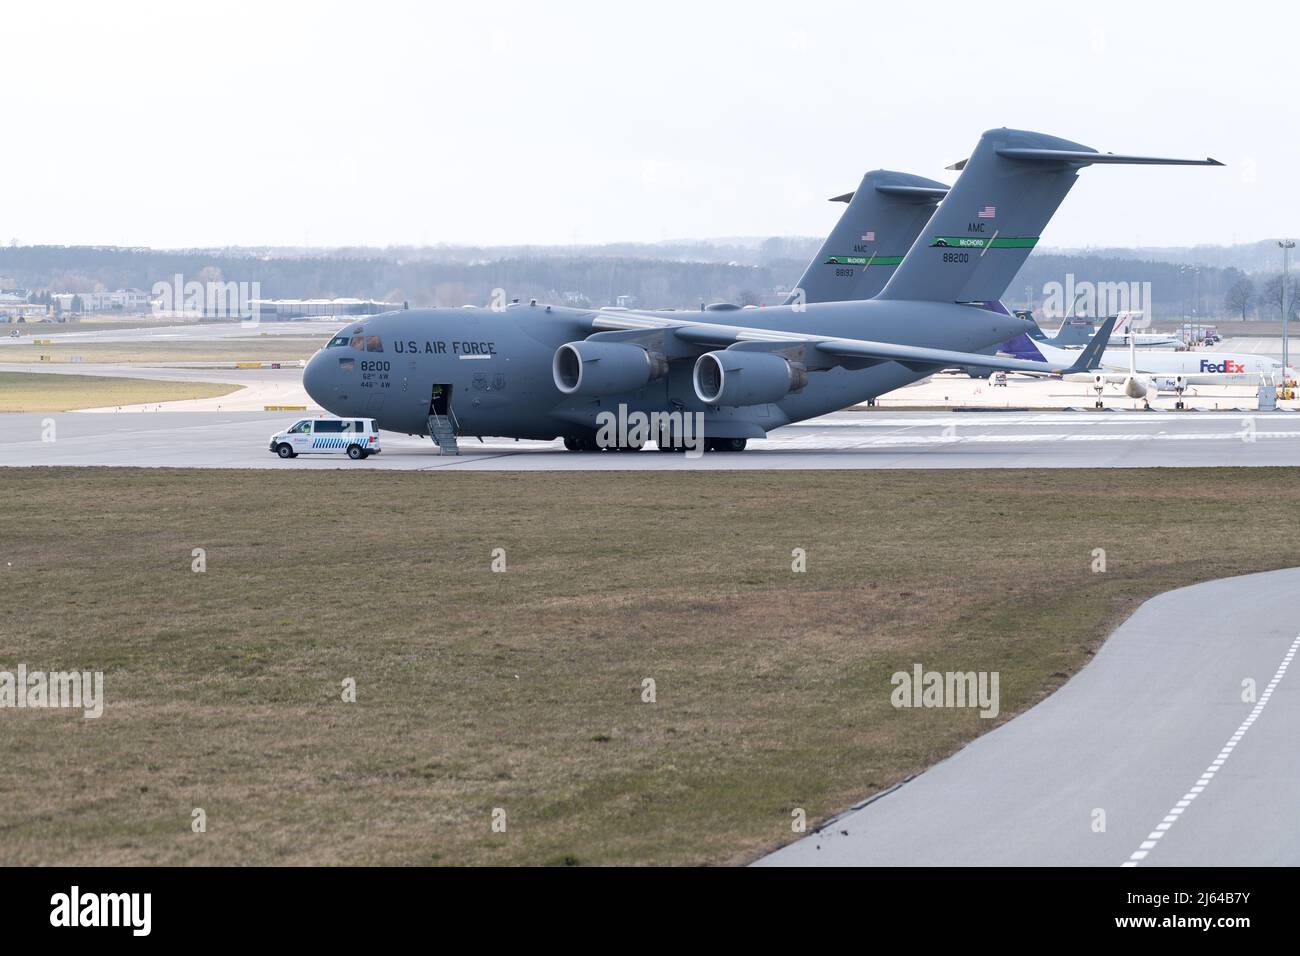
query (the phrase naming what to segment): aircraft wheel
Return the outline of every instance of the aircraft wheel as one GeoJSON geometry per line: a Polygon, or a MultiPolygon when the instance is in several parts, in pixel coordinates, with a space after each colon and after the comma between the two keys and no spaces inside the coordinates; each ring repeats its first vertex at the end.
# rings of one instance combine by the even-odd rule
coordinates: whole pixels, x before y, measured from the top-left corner
{"type": "Polygon", "coordinates": [[[720,438],[716,439],[709,439],[706,443],[706,451],[732,452],[739,452],[744,450],[747,445],[747,439],[741,438],[720,438]]]}
{"type": "Polygon", "coordinates": [[[566,436],[563,440],[564,446],[567,451],[573,452],[582,451],[581,440],[576,438],[566,436]]]}

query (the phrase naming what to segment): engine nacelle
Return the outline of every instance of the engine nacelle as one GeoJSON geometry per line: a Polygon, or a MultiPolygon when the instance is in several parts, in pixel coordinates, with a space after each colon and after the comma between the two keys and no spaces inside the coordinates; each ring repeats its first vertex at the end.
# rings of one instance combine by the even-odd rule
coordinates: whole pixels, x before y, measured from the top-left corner
{"type": "Polygon", "coordinates": [[[1151,389],[1151,384],[1150,380],[1140,376],[1129,375],[1126,378],[1123,385],[1124,394],[1129,398],[1138,399],[1145,398],[1151,389]]]}
{"type": "Polygon", "coordinates": [[[791,392],[801,390],[807,383],[807,373],[804,367],[772,352],[745,351],[727,349],[705,353],[696,362],[693,375],[694,390],[700,401],[709,405],[741,406],[777,402],[791,392]]]}
{"type": "Polygon", "coordinates": [[[564,344],[556,350],[553,360],[553,377],[557,388],[566,395],[593,396],[612,395],[635,390],[667,374],[668,364],[665,356],[632,343],[590,341],[586,340],[564,344]]]}

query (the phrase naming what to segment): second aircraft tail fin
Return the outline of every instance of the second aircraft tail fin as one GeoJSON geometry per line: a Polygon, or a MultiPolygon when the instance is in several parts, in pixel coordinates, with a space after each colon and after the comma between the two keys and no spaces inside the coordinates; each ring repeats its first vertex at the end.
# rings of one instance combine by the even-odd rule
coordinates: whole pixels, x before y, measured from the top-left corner
{"type": "Polygon", "coordinates": [[[900,172],[876,170],[867,173],[856,191],[831,199],[848,203],[836,225],[809,265],[785,304],[842,301],[856,301],[872,298],[881,290],[925,226],[949,187],[936,181],[900,172]]]}

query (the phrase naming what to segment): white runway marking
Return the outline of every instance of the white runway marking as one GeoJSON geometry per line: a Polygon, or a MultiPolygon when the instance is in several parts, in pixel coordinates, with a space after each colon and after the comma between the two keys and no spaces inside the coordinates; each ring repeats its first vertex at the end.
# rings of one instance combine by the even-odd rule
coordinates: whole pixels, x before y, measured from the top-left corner
{"type": "Polygon", "coordinates": [[[1197,797],[1202,793],[1232,754],[1237,745],[1262,713],[1274,691],[1284,676],[1300,645],[1300,634],[1290,646],[1274,675],[1249,715],[1230,737],[1217,756],[1205,770],[1192,788],[1183,796],[1122,866],[1135,867],[1144,860],[1197,797]]]}
{"type": "MultiPolygon", "coordinates": [[[[758,449],[809,449],[854,448],[877,446],[944,445],[978,443],[1040,443],[1064,441],[1136,442],[1141,441],[1244,441],[1245,431],[1172,434],[1163,432],[1152,434],[1096,434],[1084,435],[1060,432],[1032,434],[1003,433],[968,435],[890,435],[858,439],[846,439],[839,436],[821,436],[813,435],[797,438],[762,439],[754,440],[751,447],[758,449]]],[[[1294,431],[1256,431],[1251,437],[1255,440],[1300,438],[1300,430],[1294,431]]]]}

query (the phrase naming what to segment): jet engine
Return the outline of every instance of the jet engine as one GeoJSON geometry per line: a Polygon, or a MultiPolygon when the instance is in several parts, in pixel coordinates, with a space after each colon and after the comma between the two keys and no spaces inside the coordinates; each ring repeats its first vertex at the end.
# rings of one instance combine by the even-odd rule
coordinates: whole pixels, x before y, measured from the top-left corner
{"type": "Polygon", "coordinates": [[[1153,382],[1149,379],[1142,376],[1128,375],[1125,379],[1123,386],[1124,393],[1128,398],[1139,399],[1147,397],[1149,391],[1153,391],[1153,382]]]}
{"type": "Polygon", "coordinates": [[[583,340],[564,344],[556,350],[553,360],[553,376],[556,387],[566,395],[598,397],[632,391],[665,376],[669,370],[666,356],[632,343],[583,340]]]}
{"type": "Polygon", "coordinates": [[[693,375],[694,389],[699,400],[709,405],[741,406],[777,402],[791,392],[801,390],[807,383],[807,372],[804,367],[772,352],[746,351],[728,349],[706,353],[697,359],[693,375]]]}

